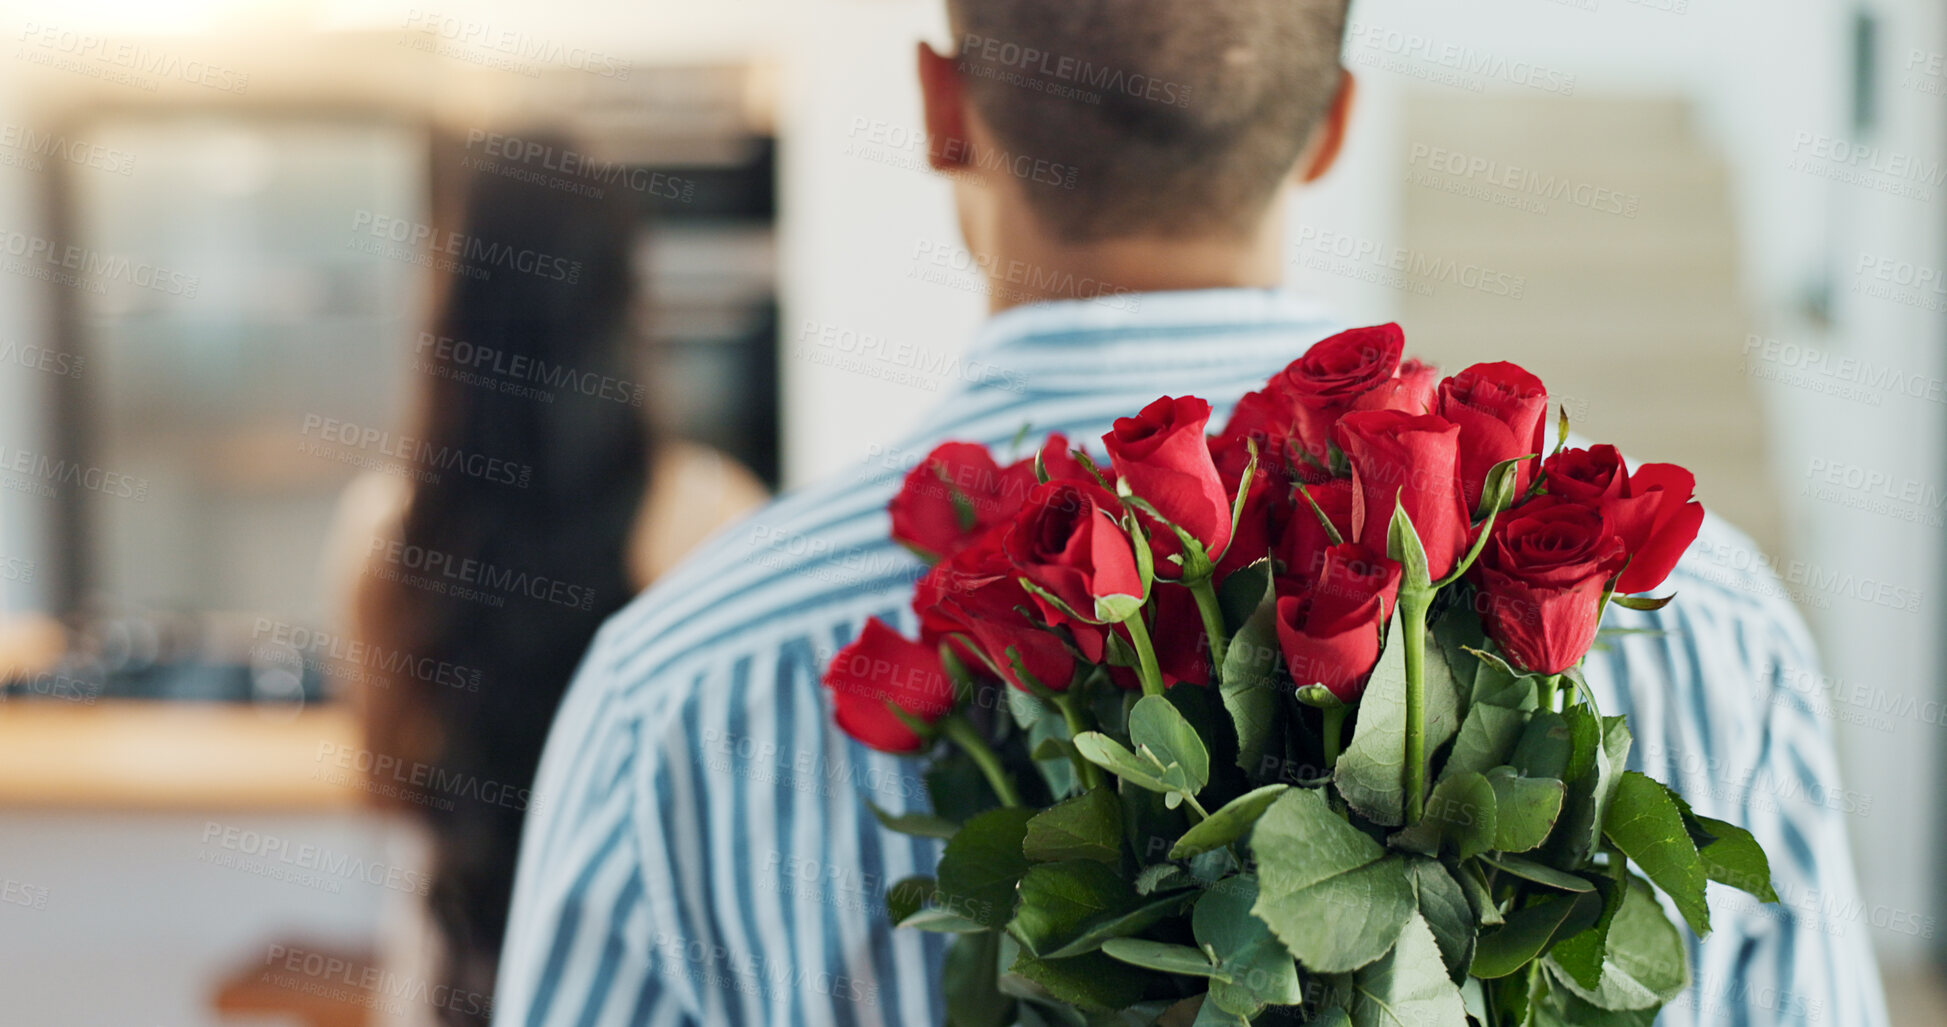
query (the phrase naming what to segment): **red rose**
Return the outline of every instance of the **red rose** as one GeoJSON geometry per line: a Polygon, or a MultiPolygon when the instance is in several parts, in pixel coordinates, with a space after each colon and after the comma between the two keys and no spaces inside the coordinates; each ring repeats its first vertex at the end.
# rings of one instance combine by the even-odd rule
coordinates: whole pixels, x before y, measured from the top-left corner
{"type": "Polygon", "coordinates": [[[1705,512],[1693,499],[1694,478],[1686,469],[1670,464],[1644,464],[1631,475],[1614,446],[1598,445],[1585,449],[1566,449],[1548,459],[1544,470],[1549,495],[1581,503],[1599,510],[1609,521],[1629,554],[1629,562],[1616,584],[1615,591],[1628,594],[1651,591],[1663,582],[1698,533],[1705,512]]]}
{"type": "Polygon", "coordinates": [[[1533,673],[1556,674],[1572,666],[1584,656],[1596,635],[1599,601],[1605,586],[1626,559],[1623,544],[1601,512],[1582,504],[1543,496],[1512,509],[1495,522],[1493,533],[1472,573],[1479,589],[1476,605],[1488,635],[1498,643],[1513,665],[1533,673]]]}
{"type": "Polygon", "coordinates": [[[1034,605],[1001,548],[998,533],[992,533],[931,569],[916,586],[912,607],[921,619],[921,641],[934,645],[955,634],[954,645],[975,665],[995,668],[1010,685],[1026,689],[1007,654],[1010,647],[1018,653],[1026,670],[1041,685],[1057,691],[1066,690],[1073,675],[1074,658],[1060,638],[1022,612],[1034,605]]]}
{"type": "Polygon", "coordinates": [[[1222,556],[1232,533],[1230,500],[1213,461],[1204,432],[1211,412],[1208,402],[1195,397],[1162,397],[1146,406],[1136,418],[1118,418],[1103,440],[1117,474],[1136,496],[1148,502],[1164,518],[1196,539],[1213,562],[1222,556]]]}
{"type": "Polygon", "coordinates": [[[1544,476],[1548,495],[1577,502],[1601,509],[1606,515],[1611,512],[1611,504],[1625,494],[1627,471],[1623,461],[1615,447],[1604,443],[1584,449],[1564,449],[1548,458],[1544,465],[1544,476]]]}
{"type": "MultiPolygon", "coordinates": [[[[1284,566],[1284,573],[1306,581],[1316,580],[1327,550],[1335,544],[1305,497],[1293,489],[1289,516],[1275,552],[1284,566]]],[[[1355,536],[1352,517],[1354,491],[1351,479],[1332,479],[1319,483],[1305,485],[1306,491],[1324,513],[1343,541],[1352,541],[1355,536]]]]}
{"type": "Polygon", "coordinates": [[[1630,499],[1654,502],[1632,510],[1636,517],[1617,526],[1629,553],[1629,560],[1616,585],[1616,592],[1627,594],[1646,592],[1660,586],[1698,534],[1706,511],[1693,499],[1695,483],[1692,473],[1674,464],[1652,463],[1639,466],[1629,479],[1627,489],[1630,499]]]}
{"type": "Polygon", "coordinates": [[[1487,474],[1499,462],[1535,453],[1535,458],[1516,466],[1515,496],[1523,496],[1538,470],[1543,443],[1548,401],[1545,386],[1537,377],[1512,362],[1474,364],[1439,384],[1437,414],[1461,427],[1459,471],[1464,491],[1464,503],[1470,513],[1479,507],[1487,474]]]}
{"type": "Polygon", "coordinates": [[[947,442],[937,447],[907,474],[899,491],[888,504],[894,539],[934,559],[943,559],[976,539],[991,525],[1004,521],[1020,505],[1022,493],[1008,497],[1004,474],[984,445],[964,442],[947,442]]]}
{"type": "Polygon", "coordinates": [[[953,685],[943,670],[936,648],[902,638],[897,632],[876,617],[868,620],[858,639],[840,650],[824,674],[823,685],[832,691],[835,721],[846,734],[872,749],[893,753],[918,752],[921,739],[886,706],[889,702],[921,721],[932,723],[952,711],[955,701],[953,685]]]}
{"type": "MultiPolygon", "coordinates": [[[[1051,480],[1033,489],[1004,537],[1003,548],[1019,573],[1083,617],[1098,619],[1096,600],[1112,596],[1144,596],[1131,542],[1116,519],[1122,508],[1116,496],[1091,483],[1073,480],[1051,480]]],[[[1067,617],[1038,595],[1033,598],[1051,623],[1064,623],[1067,617]]]]}
{"type": "Polygon", "coordinates": [[[1295,434],[1302,445],[1321,463],[1326,459],[1335,423],[1367,395],[1393,379],[1404,347],[1403,332],[1397,324],[1352,329],[1318,342],[1291,364],[1275,382],[1279,393],[1293,405],[1295,434]]]}
{"type": "Polygon", "coordinates": [[[1355,402],[1354,409],[1363,410],[1391,409],[1413,414],[1433,413],[1440,376],[1438,368],[1416,358],[1407,360],[1400,364],[1395,376],[1355,402]]]}
{"type": "Polygon", "coordinates": [[[1292,432],[1294,413],[1278,385],[1278,378],[1265,388],[1247,393],[1236,403],[1219,437],[1249,439],[1255,441],[1262,460],[1274,466],[1283,465],[1286,454],[1286,441],[1292,432]]]}
{"type": "Polygon", "coordinates": [[[1401,574],[1399,563],[1372,554],[1357,544],[1348,543],[1327,549],[1317,582],[1305,596],[1282,595],[1277,601],[1277,634],[1295,685],[1323,684],[1344,703],[1357,702],[1380,653],[1384,626],[1394,607],[1401,574]]]}
{"type": "Polygon", "coordinates": [[[1459,426],[1435,415],[1414,415],[1399,411],[1385,410],[1348,413],[1338,424],[1338,442],[1353,469],[1353,510],[1354,540],[1377,552],[1387,551],[1387,534],[1397,499],[1410,518],[1424,550],[1431,578],[1437,580],[1450,572],[1467,546],[1470,522],[1457,479],[1459,426]]]}

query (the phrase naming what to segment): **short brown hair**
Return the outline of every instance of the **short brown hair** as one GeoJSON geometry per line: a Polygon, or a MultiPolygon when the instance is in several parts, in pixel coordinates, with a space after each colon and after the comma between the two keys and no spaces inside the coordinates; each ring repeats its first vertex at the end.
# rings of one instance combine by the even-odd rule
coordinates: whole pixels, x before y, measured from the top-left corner
{"type": "Polygon", "coordinates": [[[958,66],[973,107],[996,136],[1010,169],[1033,167],[1038,173],[1021,175],[1031,206],[1047,228],[1064,241],[1081,242],[1139,234],[1171,236],[1244,232],[1261,215],[1336,93],[1347,0],[947,0],[959,51],[958,66]]]}

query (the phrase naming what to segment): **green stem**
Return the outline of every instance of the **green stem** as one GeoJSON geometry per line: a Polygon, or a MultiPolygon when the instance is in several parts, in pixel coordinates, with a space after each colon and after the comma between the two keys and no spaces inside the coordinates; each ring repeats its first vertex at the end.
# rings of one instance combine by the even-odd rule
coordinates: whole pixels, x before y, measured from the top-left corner
{"type": "Polygon", "coordinates": [[[1540,709],[1552,712],[1556,710],[1558,693],[1561,683],[1561,674],[1544,676],[1540,680],[1540,709]]]}
{"type": "Polygon", "coordinates": [[[1222,615],[1211,577],[1207,577],[1189,586],[1196,602],[1211,649],[1213,670],[1220,673],[1226,658],[1228,639],[1224,628],[1222,615]]]}
{"type": "MultiPolygon", "coordinates": [[[[1062,712],[1071,740],[1089,729],[1077,707],[1076,698],[1070,691],[1058,695],[1054,702],[1062,712]]],[[[1082,757],[1079,752],[1071,747],[1070,756],[1085,790],[1092,790],[1102,784],[1100,768],[1082,757]]]]}
{"type": "Polygon", "coordinates": [[[1404,764],[1405,820],[1409,826],[1417,824],[1423,815],[1425,783],[1425,693],[1424,654],[1427,612],[1433,595],[1432,590],[1402,589],[1399,594],[1398,609],[1404,652],[1405,686],[1405,743],[1404,764]]]}
{"type": "Polygon", "coordinates": [[[1196,823],[1208,819],[1209,814],[1194,796],[1188,793],[1180,793],[1188,805],[1196,815],[1196,823]]]}
{"type": "Polygon", "coordinates": [[[940,722],[943,733],[974,760],[1003,805],[1011,807],[1020,806],[1020,800],[1011,780],[1002,767],[998,757],[970,723],[958,717],[950,717],[940,722]]]}
{"type": "Polygon", "coordinates": [[[1132,615],[1122,623],[1128,630],[1139,660],[1139,674],[1144,694],[1159,696],[1165,693],[1160,669],[1148,631],[1142,620],[1141,609],[1132,615]]]}
{"type": "Polygon", "coordinates": [[[1342,731],[1344,722],[1350,710],[1346,705],[1322,709],[1325,769],[1329,772],[1335,769],[1336,762],[1341,753],[1342,731]]]}

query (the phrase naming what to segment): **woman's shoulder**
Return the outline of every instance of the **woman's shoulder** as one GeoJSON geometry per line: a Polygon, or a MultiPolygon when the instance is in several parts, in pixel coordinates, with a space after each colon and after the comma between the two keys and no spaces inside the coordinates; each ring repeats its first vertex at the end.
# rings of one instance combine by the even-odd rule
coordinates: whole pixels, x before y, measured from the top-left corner
{"type": "Polygon", "coordinates": [[[645,585],[666,572],[698,544],[769,500],[769,492],[755,474],[734,458],[711,447],[688,440],[672,439],[657,444],[652,457],[652,471],[629,551],[631,574],[638,585],[645,585]]]}

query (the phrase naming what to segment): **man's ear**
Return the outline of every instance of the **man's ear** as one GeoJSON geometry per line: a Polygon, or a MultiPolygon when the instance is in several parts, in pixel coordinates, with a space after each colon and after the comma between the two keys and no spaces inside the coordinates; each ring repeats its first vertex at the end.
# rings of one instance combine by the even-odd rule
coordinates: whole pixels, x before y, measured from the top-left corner
{"type": "Polygon", "coordinates": [[[966,96],[964,83],[958,71],[956,58],[939,53],[922,40],[917,46],[917,65],[928,143],[929,164],[937,171],[954,171],[970,164],[966,116],[966,96]]]}
{"type": "Polygon", "coordinates": [[[1301,184],[1311,183],[1324,176],[1334,165],[1340,153],[1348,128],[1356,92],[1356,80],[1350,71],[1342,68],[1338,90],[1320,122],[1314,129],[1312,136],[1295,169],[1296,180],[1301,184]]]}

